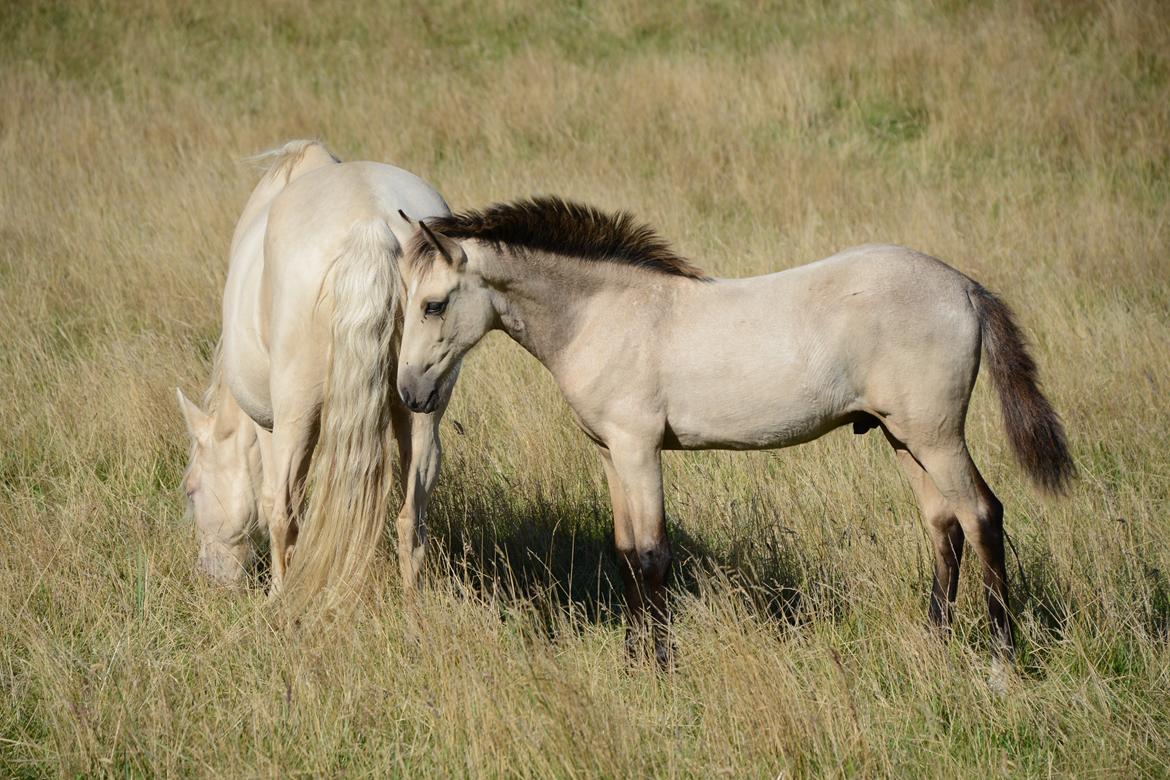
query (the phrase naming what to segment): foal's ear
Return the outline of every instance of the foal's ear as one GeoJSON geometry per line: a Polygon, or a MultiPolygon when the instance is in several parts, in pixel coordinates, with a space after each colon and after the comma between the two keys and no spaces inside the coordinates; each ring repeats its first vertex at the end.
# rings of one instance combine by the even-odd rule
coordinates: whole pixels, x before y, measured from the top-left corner
{"type": "Polygon", "coordinates": [[[208,438],[211,428],[211,418],[193,402],[187,398],[180,388],[176,388],[177,397],[189,434],[198,441],[204,441],[208,438]]]}
{"type": "Polygon", "coordinates": [[[463,267],[466,263],[466,256],[459,244],[453,240],[443,235],[434,233],[423,220],[419,220],[417,224],[420,229],[429,242],[447,262],[451,266],[458,269],[463,267]]]}

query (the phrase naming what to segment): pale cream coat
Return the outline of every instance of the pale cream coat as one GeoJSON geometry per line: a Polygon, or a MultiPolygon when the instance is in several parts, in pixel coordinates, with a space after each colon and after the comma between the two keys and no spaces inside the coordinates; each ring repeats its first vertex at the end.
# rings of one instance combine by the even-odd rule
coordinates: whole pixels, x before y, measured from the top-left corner
{"type": "Polygon", "coordinates": [[[180,394],[180,400],[194,443],[185,487],[192,500],[200,544],[200,570],[221,581],[240,582],[252,561],[254,545],[266,535],[270,538],[273,593],[288,584],[302,601],[330,583],[356,586],[384,529],[386,440],[392,429],[401,458],[405,501],[398,518],[400,568],[407,588],[413,588],[423,559],[426,499],[437,477],[440,457],[438,427],[448,392],[432,415],[409,414],[393,389],[402,244],[412,232],[397,210],[419,217],[449,214],[440,194],[418,177],[392,166],[366,162],[341,163],[321,144],[301,141],[281,148],[245,207],[234,235],[223,306],[223,332],[206,413],[180,394]],[[304,486],[314,448],[317,452],[315,486],[305,529],[300,529],[304,486]]]}

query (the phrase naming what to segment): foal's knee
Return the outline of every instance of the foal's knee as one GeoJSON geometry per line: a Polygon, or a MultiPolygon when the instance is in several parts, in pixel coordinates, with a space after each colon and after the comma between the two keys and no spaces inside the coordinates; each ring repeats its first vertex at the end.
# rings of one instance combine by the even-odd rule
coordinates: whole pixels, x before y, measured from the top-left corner
{"type": "Polygon", "coordinates": [[[947,508],[928,517],[927,523],[935,549],[936,554],[948,560],[956,560],[961,556],[964,539],[963,530],[956,515],[947,508]]]}
{"type": "Polygon", "coordinates": [[[664,540],[653,546],[639,551],[638,558],[643,580],[651,587],[662,585],[665,581],[669,573],[673,557],[669,542],[664,540]]]}
{"type": "Polygon", "coordinates": [[[973,500],[959,514],[962,529],[968,540],[977,547],[1002,545],[1004,539],[1003,528],[1003,504],[987,490],[984,494],[973,500]]]}

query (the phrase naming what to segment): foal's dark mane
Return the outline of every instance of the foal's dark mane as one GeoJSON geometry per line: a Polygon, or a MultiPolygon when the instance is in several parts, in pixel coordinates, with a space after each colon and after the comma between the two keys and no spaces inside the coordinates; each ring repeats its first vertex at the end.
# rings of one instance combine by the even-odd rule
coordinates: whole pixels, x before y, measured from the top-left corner
{"type": "MultiPolygon", "coordinates": [[[[507,203],[494,204],[481,211],[471,210],[448,216],[426,219],[426,225],[434,232],[455,240],[473,239],[499,247],[505,246],[571,256],[584,260],[603,261],[632,266],[660,273],[702,281],[711,280],[704,272],[674,252],[669,243],[652,228],[638,221],[628,212],[608,213],[588,205],[551,196],[543,196],[507,203]]],[[[429,266],[438,254],[437,250],[420,231],[414,238],[408,256],[415,267],[429,266]]]]}

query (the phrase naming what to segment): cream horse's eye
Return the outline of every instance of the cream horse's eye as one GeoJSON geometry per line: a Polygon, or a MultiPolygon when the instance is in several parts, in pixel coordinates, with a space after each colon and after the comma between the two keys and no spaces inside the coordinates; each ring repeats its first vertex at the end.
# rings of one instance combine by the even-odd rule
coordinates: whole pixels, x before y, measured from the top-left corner
{"type": "Polygon", "coordinates": [[[424,311],[426,316],[437,315],[441,315],[446,309],[448,303],[447,299],[442,301],[431,301],[426,304],[424,311]]]}

